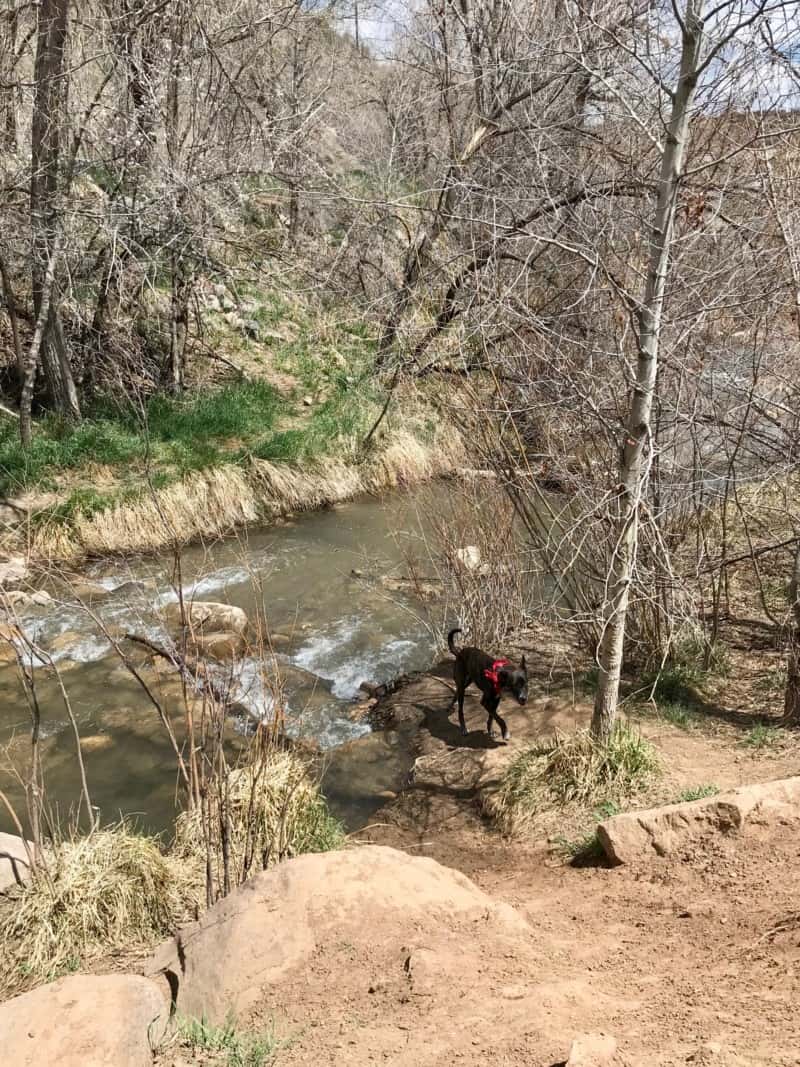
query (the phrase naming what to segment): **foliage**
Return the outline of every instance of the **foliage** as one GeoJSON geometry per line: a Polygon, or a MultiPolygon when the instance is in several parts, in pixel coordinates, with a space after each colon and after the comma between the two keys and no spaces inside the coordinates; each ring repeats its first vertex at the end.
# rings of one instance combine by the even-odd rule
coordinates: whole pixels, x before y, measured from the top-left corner
{"type": "MultiPolygon", "coordinates": [[[[219,826],[222,818],[229,821],[228,845],[234,870],[234,885],[255,871],[285,858],[304,853],[330,851],[341,847],[345,840],[342,825],[330,813],[325,800],[304,761],[292,753],[273,750],[260,759],[251,757],[246,766],[231,770],[223,787],[224,803],[214,822],[215,829],[211,833],[211,845],[215,856],[221,853],[219,826]]],[[[207,849],[203,811],[196,808],[180,814],[176,822],[175,851],[178,856],[204,857],[207,849]]]]}
{"type": "Polygon", "coordinates": [[[575,804],[584,807],[596,807],[603,804],[615,804],[638,793],[660,774],[660,762],[654,747],[626,722],[620,721],[615,726],[607,742],[598,742],[588,730],[582,729],[568,735],[558,733],[550,740],[527,748],[515,759],[505,773],[495,808],[502,823],[508,828],[523,824],[538,812],[549,806],[575,804]]]}
{"type": "Polygon", "coordinates": [[[34,981],[43,981],[72,970],[108,949],[146,946],[171,933],[194,903],[194,872],[163,854],[156,840],[135,833],[131,824],[123,823],[58,843],[40,871],[19,892],[18,898],[0,916],[0,939],[5,947],[0,962],[0,986],[6,993],[34,981]]]}
{"type": "Polygon", "coordinates": [[[750,729],[742,740],[742,745],[752,750],[759,751],[780,747],[784,744],[786,737],[785,730],[768,722],[759,722],[750,729]]]}
{"type": "Polygon", "coordinates": [[[695,786],[681,791],[676,799],[677,802],[689,802],[714,796],[720,792],[719,787],[712,783],[695,786]]]}
{"type": "Polygon", "coordinates": [[[221,1061],[227,1067],[263,1067],[271,1061],[280,1045],[271,1028],[257,1033],[244,1032],[238,1029],[233,1019],[228,1019],[223,1026],[216,1026],[203,1019],[180,1018],[177,1025],[176,1037],[183,1046],[189,1049],[221,1054],[221,1061]]]}

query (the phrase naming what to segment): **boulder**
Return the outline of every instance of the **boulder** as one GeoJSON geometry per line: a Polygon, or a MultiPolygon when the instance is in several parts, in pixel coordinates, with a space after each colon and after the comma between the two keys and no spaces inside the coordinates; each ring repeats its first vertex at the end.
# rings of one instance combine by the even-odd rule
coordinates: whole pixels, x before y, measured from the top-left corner
{"type": "Polygon", "coordinates": [[[230,660],[242,655],[245,650],[246,644],[245,639],[242,634],[233,632],[215,632],[207,634],[197,634],[192,642],[193,648],[197,655],[220,660],[230,660]]]}
{"type": "Polygon", "coordinates": [[[164,977],[174,995],[177,1011],[186,1017],[205,1017],[219,1024],[231,1013],[240,1017],[277,996],[293,975],[306,973],[312,959],[320,966],[320,956],[344,944],[352,948],[351,968],[384,966],[376,957],[376,936],[381,951],[393,959],[401,982],[407,979],[402,967],[410,945],[424,942],[429,949],[445,936],[452,941],[446,958],[455,959],[459,952],[491,934],[492,944],[515,946],[530,929],[510,906],[493,901],[463,875],[426,858],[416,857],[382,846],[364,846],[349,850],[299,856],[255,876],[218,903],[201,918],[158,949],[145,968],[145,975],[164,977]]]}
{"type": "Polygon", "coordinates": [[[617,1044],[613,1036],[603,1033],[591,1033],[578,1036],[573,1040],[565,1067],[609,1067],[613,1064],[617,1049],[617,1044]]]}
{"type": "Polygon", "coordinates": [[[473,545],[468,545],[456,550],[456,558],[464,569],[471,571],[476,570],[481,565],[481,556],[480,547],[473,545]]]}
{"type": "Polygon", "coordinates": [[[25,843],[21,837],[6,833],[0,833],[0,893],[12,886],[23,884],[27,879],[30,871],[29,860],[29,850],[33,851],[33,846],[29,842],[27,850],[25,843]]]}
{"type": "MultiPolygon", "coordinates": [[[[205,633],[232,633],[244,636],[248,628],[248,619],[246,614],[241,608],[228,604],[203,601],[184,601],[184,608],[188,625],[196,632],[205,633]]],[[[168,622],[174,626],[180,626],[182,621],[181,606],[178,602],[166,605],[165,614],[168,622]]]]}
{"type": "Polygon", "coordinates": [[[98,603],[106,599],[110,596],[111,591],[104,586],[88,581],[79,581],[65,585],[65,591],[68,595],[77,599],[83,603],[90,605],[98,603]]]}
{"type": "Polygon", "coordinates": [[[712,797],[639,811],[627,812],[608,819],[598,825],[597,834],[608,859],[616,865],[670,854],[690,841],[711,834],[734,834],[753,826],[774,826],[800,822],[800,776],[740,787],[712,797]]]}
{"type": "Polygon", "coordinates": [[[125,975],[87,976],[66,977],[0,1004],[0,1034],[2,1038],[2,1063],[15,1067],[42,1067],[56,1064],[60,1067],[152,1067],[152,1048],[160,1042],[168,1019],[169,1007],[154,984],[139,976],[125,975]]]}

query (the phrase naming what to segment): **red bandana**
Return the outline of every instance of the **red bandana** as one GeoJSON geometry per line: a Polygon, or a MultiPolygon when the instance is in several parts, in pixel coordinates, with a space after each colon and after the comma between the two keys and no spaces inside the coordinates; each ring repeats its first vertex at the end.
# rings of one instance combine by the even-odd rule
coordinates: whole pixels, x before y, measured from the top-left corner
{"type": "Polygon", "coordinates": [[[496,697],[500,695],[500,682],[498,676],[499,669],[509,665],[510,661],[506,659],[498,659],[493,661],[491,669],[484,669],[484,676],[492,683],[496,697]]]}

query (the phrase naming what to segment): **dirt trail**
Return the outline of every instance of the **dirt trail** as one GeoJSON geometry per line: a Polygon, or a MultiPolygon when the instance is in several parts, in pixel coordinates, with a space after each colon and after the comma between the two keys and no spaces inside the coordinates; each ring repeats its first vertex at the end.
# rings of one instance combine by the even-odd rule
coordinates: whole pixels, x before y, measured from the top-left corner
{"type": "MultiPolygon", "coordinates": [[[[720,837],[639,867],[572,867],[554,843],[554,828],[568,835],[576,828],[547,822],[525,842],[503,839],[481,815],[482,807],[513,755],[535,737],[586,722],[590,706],[569,687],[569,671],[542,670],[527,711],[508,708],[513,741],[508,746],[486,738],[484,714],[473,695],[467,700],[468,737],[462,738],[451,713],[446,664],[437,674],[420,678],[381,702],[378,713],[405,726],[414,739],[415,768],[410,786],[381,810],[357,840],[390,846],[461,871],[494,900],[511,905],[523,921],[512,936],[487,916],[480,922],[435,906],[419,915],[412,900],[388,916],[366,880],[362,912],[346,937],[324,937],[301,966],[293,967],[241,1023],[256,1028],[273,1025],[284,1042],[277,1056],[278,1067],[365,1067],[373,1064],[412,1067],[564,1067],[574,1036],[600,1030],[614,1035],[619,1049],[611,1067],[798,1067],[800,1063],[800,910],[796,887],[800,869],[800,836],[789,826],[749,829],[740,837],[720,837]]],[[[724,706],[701,727],[685,731],[655,718],[641,720],[642,731],[659,746],[665,766],[665,778],[644,801],[675,799],[684,788],[713,783],[721,788],[797,774],[800,744],[786,739],[755,754],[741,744],[752,720],[724,706]]],[[[181,1067],[203,1059],[163,1059],[181,1067]]]]}
{"type": "MultiPolygon", "coordinates": [[[[792,831],[717,840],[706,847],[638,869],[574,868],[543,839],[528,845],[504,840],[480,818],[479,799],[523,743],[557,726],[566,728],[586,719],[589,705],[553,694],[541,696],[525,713],[510,711],[513,745],[494,744],[481,734],[485,718],[474,697],[467,702],[468,738],[460,739],[442,682],[427,677],[391,698],[397,717],[425,716],[419,739],[418,782],[380,813],[382,821],[364,837],[436,859],[465,873],[485,892],[516,907],[531,923],[540,959],[535,973],[512,973],[507,980],[537,985],[550,1031],[563,1033],[560,1053],[564,1058],[574,1033],[602,1028],[615,1034],[621,1051],[615,1062],[663,1067],[704,1063],[725,1067],[800,1065],[800,1020],[796,1008],[800,986],[800,924],[796,885],[800,869],[800,838],[792,831]]],[[[742,731],[730,725],[684,731],[657,720],[643,723],[643,732],[658,744],[667,768],[660,792],[668,801],[684,788],[712,782],[721,787],[794,775],[800,766],[796,743],[754,756],[741,746],[742,731]]],[[[532,1024],[528,1035],[489,976],[474,976],[483,985],[493,1020],[489,1034],[480,1027],[465,1034],[459,1022],[445,1036],[452,1062],[551,1066],[559,1052],[532,1024]]],[[[419,1064],[441,1062],[419,1047],[419,1064]]]]}

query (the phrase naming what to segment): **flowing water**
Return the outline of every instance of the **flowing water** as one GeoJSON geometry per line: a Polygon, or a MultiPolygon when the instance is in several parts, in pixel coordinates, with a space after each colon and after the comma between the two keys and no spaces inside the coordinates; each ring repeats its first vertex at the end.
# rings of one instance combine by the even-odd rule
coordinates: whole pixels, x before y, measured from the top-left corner
{"type": "MultiPolygon", "coordinates": [[[[432,501],[442,506],[443,486],[408,494],[359,501],[207,547],[184,550],[179,583],[186,598],[225,602],[242,607],[252,619],[261,611],[269,623],[290,735],[312,737],[324,748],[346,753],[346,743],[370,731],[350,716],[362,682],[379,682],[430,663],[434,646],[433,630],[424,605],[411,596],[387,591],[380,577],[406,574],[408,557],[424,557],[425,516],[432,501]]],[[[177,788],[175,757],[152,704],[83,607],[63,594],[51,605],[22,616],[25,629],[56,661],[80,731],[92,798],[106,822],[122,814],[135,814],[148,829],[166,829],[174,816],[177,788]]],[[[177,597],[173,560],[153,558],[92,565],[86,578],[110,591],[93,609],[106,627],[135,632],[159,643],[169,640],[161,610],[177,597]]],[[[64,812],[78,797],[79,783],[74,737],[57,679],[51,671],[33,669],[40,706],[49,799],[64,812]]],[[[396,740],[376,740],[363,746],[368,767],[359,785],[357,768],[334,756],[341,809],[351,822],[368,813],[367,793],[395,786],[407,767],[395,750],[396,740]]],[[[30,715],[15,664],[0,666],[0,744],[17,763],[24,763],[29,749],[30,715]]],[[[243,709],[241,721],[272,717],[275,702],[273,677],[264,675],[255,657],[240,664],[228,682],[243,709]]],[[[19,810],[24,810],[24,794],[6,766],[0,767],[0,786],[19,810]]],[[[0,830],[12,829],[7,813],[0,807],[0,830]]]]}

